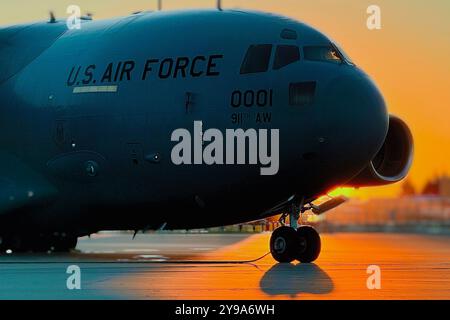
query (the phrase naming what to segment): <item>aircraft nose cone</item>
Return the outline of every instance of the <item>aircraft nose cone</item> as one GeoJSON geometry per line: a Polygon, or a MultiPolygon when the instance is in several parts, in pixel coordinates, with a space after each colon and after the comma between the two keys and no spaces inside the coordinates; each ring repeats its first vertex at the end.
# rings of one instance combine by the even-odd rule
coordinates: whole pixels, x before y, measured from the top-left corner
{"type": "Polygon", "coordinates": [[[384,100],[380,92],[374,83],[365,74],[358,72],[359,73],[336,77],[328,84],[326,95],[327,99],[325,112],[330,113],[334,115],[330,126],[334,128],[334,134],[342,139],[342,141],[348,141],[349,151],[364,150],[362,157],[370,157],[376,154],[383,143],[388,129],[388,114],[384,100]]]}

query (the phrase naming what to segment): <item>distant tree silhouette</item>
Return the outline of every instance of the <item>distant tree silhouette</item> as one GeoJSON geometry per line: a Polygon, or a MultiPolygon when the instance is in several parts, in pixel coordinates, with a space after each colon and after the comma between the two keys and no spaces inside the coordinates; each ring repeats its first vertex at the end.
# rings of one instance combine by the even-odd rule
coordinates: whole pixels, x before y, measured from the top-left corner
{"type": "Polygon", "coordinates": [[[404,197],[408,196],[412,196],[416,194],[416,191],[412,183],[408,178],[402,185],[401,190],[401,196],[404,197]]]}
{"type": "Polygon", "coordinates": [[[422,191],[422,194],[425,195],[439,195],[439,178],[435,178],[433,179],[428,181],[425,185],[422,191]]]}

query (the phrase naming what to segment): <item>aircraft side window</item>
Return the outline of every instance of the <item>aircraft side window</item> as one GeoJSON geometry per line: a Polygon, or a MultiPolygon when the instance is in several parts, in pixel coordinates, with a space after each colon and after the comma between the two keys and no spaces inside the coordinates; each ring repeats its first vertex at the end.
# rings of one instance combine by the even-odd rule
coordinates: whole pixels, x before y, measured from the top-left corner
{"type": "Polygon", "coordinates": [[[268,69],[271,56],[272,48],[272,44],[265,44],[261,45],[251,45],[248,50],[245,57],[241,67],[240,73],[243,74],[266,72],[268,69]]]}
{"type": "Polygon", "coordinates": [[[292,45],[281,45],[277,46],[274,64],[273,67],[274,70],[278,70],[288,65],[298,61],[300,60],[300,52],[299,47],[292,45]]]}
{"type": "Polygon", "coordinates": [[[340,53],[332,46],[306,46],[303,48],[304,56],[305,60],[329,62],[338,64],[343,63],[343,59],[340,53]]]}
{"type": "Polygon", "coordinates": [[[315,92],[316,88],[316,81],[308,81],[306,82],[291,83],[289,87],[289,101],[290,105],[295,106],[302,106],[312,104],[314,101],[315,92]]]}

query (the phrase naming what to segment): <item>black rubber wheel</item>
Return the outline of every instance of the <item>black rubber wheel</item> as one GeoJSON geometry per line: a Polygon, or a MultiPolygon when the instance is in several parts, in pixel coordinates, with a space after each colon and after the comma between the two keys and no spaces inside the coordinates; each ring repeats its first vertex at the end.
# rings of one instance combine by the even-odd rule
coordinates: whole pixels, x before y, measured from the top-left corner
{"type": "Polygon", "coordinates": [[[7,249],[7,247],[5,243],[5,241],[3,237],[0,237],[0,255],[5,254],[7,249]]]}
{"type": "Polygon", "coordinates": [[[74,249],[76,248],[78,238],[73,236],[66,236],[54,240],[51,246],[51,251],[56,252],[61,252],[59,253],[65,252],[69,252],[74,249]]]}
{"type": "Polygon", "coordinates": [[[287,226],[283,226],[276,229],[272,234],[270,240],[270,248],[273,258],[277,261],[281,263],[289,263],[295,260],[298,253],[298,245],[299,241],[298,236],[296,230],[287,226]]]}
{"type": "Polygon", "coordinates": [[[297,260],[303,263],[309,263],[315,261],[319,257],[321,250],[321,239],[317,231],[313,227],[309,226],[301,226],[297,229],[297,233],[299,244],[300,249],[296,256],[297,260]]]}
{"type": "Polygon", "coordinates": [[[0,248],[3,251],[10,249],[15,253],[28,252],[37,252],[35,253],[44,252],[69,252],[76,248],[78,237],[70,235],[59,236],[40,234],[42,235],[38,235],[16,236],[5,239],[4,243],[0,244],[0,248]]]}
{"type": "Polygon", "coordinates": [[[50,251],[51,243],[51,239],[49,236],[45,235],[37,235],[33,237],[33,241],[31,247],[32,251],[35,252],[39,253],[40,252],[46,252],[50,251]]]}
{"type": "Polygon", "coordinates": [[[10,250],[15,253],[25,253],[31,251],[29,245],[29,240],[19,235],[15,235],[6,239],[5,243],[6,245],[6,250],[10,250]]]}

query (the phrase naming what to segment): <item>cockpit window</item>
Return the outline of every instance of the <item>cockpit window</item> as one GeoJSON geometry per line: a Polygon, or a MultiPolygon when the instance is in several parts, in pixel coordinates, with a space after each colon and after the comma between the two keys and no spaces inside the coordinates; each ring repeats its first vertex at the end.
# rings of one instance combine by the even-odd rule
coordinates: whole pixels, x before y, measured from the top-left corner
{"type": "Polygon", "coordinates": [[[338,46],[337,44],[333,43],[333,45],[339,53],[344,59],[345,61],[351,65],[355,65],[354,63],[349,56],[342,48],[343,47],[338,46]]]}
{"type": "Polygon", "coordinates": [[[304,60],[321,61],[335,63],[339,64],[344,61],[340,53],[337,49],[330,45],[328,46],[307,46],[303,48],[304,54],[304,60]]]}
{"type": "Polygon", "coordinates": [[[278,45],[276,51],[275,60],[274,62],[273,69],[276,70],[280,69],[288,65],[300,60],[300,51],[298,47],[297,46],[289,45],[278,45]]]}
{"type": "Polygon", "coordinates": [[[247,52],[241,67],[240,73],[243,74],[265,72],[268,70],[272,49],[272,44],[264,44],[262,45],[254,45],[250,46],[247,52]]]}

